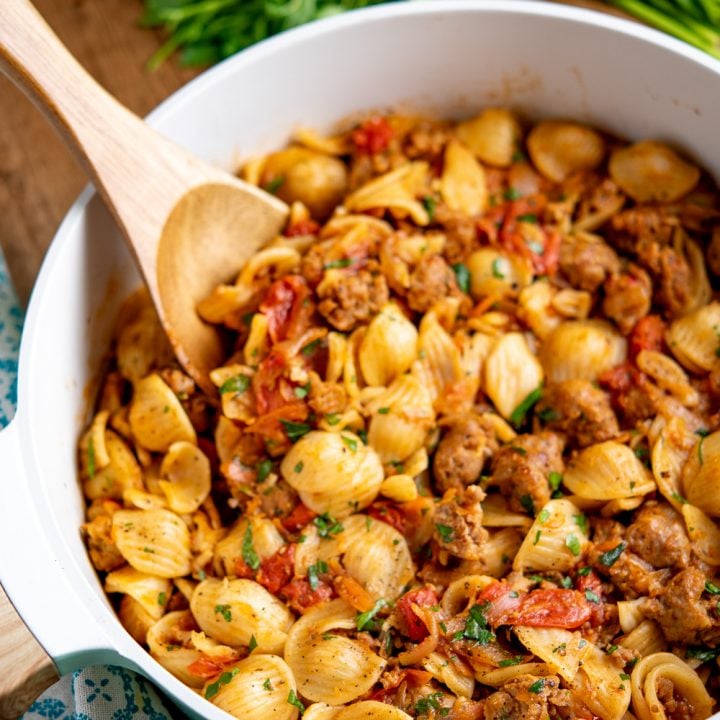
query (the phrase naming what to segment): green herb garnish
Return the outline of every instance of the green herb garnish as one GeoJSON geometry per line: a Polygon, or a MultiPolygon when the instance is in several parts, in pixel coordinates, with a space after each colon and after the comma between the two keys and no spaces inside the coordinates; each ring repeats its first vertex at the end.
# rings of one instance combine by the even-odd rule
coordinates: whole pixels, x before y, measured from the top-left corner
{"type": "Polygon", "coordinates": [[[243,374],[239,374],[229,378],[221,385],[219,391],[221,395],[228,393],[241,394],[245,392],[250,385],[250,377],[243,374]]]}
{"type": "Polygon", "coordinates": [[[626,542],[621,542],[613,549],[601,554],[599,560],[601,564],[607,567],[611,567],[618,559],[626,547],[626,542]]]}
{"type": "Polygon", "coordinates": [[[337,520],[327,513],[323,513],[313,519],[313,523],[318,531],[318,535],[322,538],[327,538],[338,534],[344,530],[343,525],[337,520]]]}
{"type": "Polygon", "coordinates": [[[436,524],[435,526],[440,537],[443,543],[449,543],[453,541],[454,537],[454,529],[450,526],[442,524],[436,524]]]}
{"type": "Polygon", "coordinates": [[[471,280],[471,276],[467,266],[462,263],[458,263],[451,266],[455,274],[458,287],[464,293],[469,293],[471,280]]]}
{"type": "Polygon", "coordinates": [[[242,546],[242,557],[245,563],[253,570],[257,570],[260,566],[260,559],[254,548],[251,523],[250,525],[249,521],[246,530],[244,534],[242,546]]]}
{"type": "Polygon", "coordinates": [[[516,427],[521,426],[524,422],[527,414],[541,398],[543,392],[540,386],[529,393],[512,412],[510,416],[511,423],[516,427]]]}
{"type": "Polygon", "coordinates": [[[219,691],[221,686],[228,684],[239,672],[239,668],[236,667],[229,671],[223,672],[217,680],[207,686],[204,695],[206,699],[210,699],[216,695],[219,691]]]}
{"type": "Polygon", "coordinates": [[[379,612],[381,610],[388,605],[387,601],[383,598],[379,598],[371,609],[365,612],[357,614],[356,619],[356,625],[358,630],[361,631],[368,629],[374,629],[374,624],[372,621],[379,612]]]}
{"type": "Polygon", "coordinates": [[[307,570],[307,577],[312,590],[316,590],[319,585],[319,575],[328,572],[328,568],[327,563],[319,559],[315,564],[309,566],[307,570]]]}
{"type": "Polygon", "coordinates": [[[295,441],[309,432],[311,428],[308,424],[294,422],[289,420],[281,419],[280,422],[283,426],[289,440],[295,441]]]}

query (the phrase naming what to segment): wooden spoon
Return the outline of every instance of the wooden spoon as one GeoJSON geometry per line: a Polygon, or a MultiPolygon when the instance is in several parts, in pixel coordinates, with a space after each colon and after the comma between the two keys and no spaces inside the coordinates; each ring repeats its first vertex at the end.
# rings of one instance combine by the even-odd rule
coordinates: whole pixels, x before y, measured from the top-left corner
{"type": "Polygon", "coordinates": [[[90,176],[134,253],[165,331],[182,366],[206,392],[215,392],[207,373],[223,361],[223,348],[217,331],[198,317],[195,307],[218,283],[228,282],[253,253],[278,233],[286,221],[288,209],[280,200],[202,161],[157,133],[100,87],[74,59],[28,0],[1,0],[0,5],[0,66],[40,107],[87,166],[90,176]]]}

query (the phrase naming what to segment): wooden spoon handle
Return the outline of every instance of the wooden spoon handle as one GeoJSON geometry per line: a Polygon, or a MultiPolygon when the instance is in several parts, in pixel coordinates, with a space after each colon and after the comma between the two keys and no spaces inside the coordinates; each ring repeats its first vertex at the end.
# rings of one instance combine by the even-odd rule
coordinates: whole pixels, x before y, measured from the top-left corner
{"type": "MultiPolygon", "coordinates": [[[[119,103],[96,82],[71,55],[29,0],[1,0],[0,5],[0,66],[46,115],[82,161],[120,228],[131,243],[142,268],[154,267],[155,242],[159,234],[158,218],[164,219],[187,188],[188,169],[194,161],[190,154],[170,142],[119,103]],[[139,242],[145,238],[152,238],[151,242],[139,242]]],[[[154,291],[154,279],[152,275],[146,279],[154,291]]]]}
{"type": "Polygon", "coordinates": [[[29,630],[0,585],[0,636],[2,640],[2,651],[0,655],[0,720],[17,720],[40,694],[59,679],[57,669],[51,659],[29,630]]]}

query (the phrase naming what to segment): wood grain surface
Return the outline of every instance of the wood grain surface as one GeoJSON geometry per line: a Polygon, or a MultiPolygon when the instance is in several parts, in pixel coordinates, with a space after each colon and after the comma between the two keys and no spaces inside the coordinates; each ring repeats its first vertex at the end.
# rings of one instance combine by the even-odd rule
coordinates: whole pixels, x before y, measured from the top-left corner
{"type": "MultiPolygon", "coordinates": [[[[87,181],[85,174],[42,115],[6,78],[0,76],[0,241],[22,305],[26,304],[43,256],[62,218],[87,181]]],[[[34,0],[37,8],[80,62],[106,89],[134,112],[144,115],[169,95],[196,75],[197,71],[183,70],[171,59],[155,72],[148,71],[144,64],[161,42],[161,33],[139,28],[137,22],[142,10],[142,0],[34,0]]],[[[614,12],[611,8],[593,0],[574,0],[571,4],[614,12]]]]}
{"type": "MultiPolygon", "coordinates": [[[[87,181],[85,174],[42,115],[6,78],[0,77],[0,229],[0,241],[21,303],[26,304],[44,253],[62,218],[87,181]]],[[[167,62],[158,70],[150,73],[145,66],[146,60],[156,50],[161,39],[159,34],[137,26],[142,7],[140,0],[35,0],[35,5],[76,58],[106,89],[134,112],[143,115],[198,73],[180,69],[175,62],[167,62]]]]}

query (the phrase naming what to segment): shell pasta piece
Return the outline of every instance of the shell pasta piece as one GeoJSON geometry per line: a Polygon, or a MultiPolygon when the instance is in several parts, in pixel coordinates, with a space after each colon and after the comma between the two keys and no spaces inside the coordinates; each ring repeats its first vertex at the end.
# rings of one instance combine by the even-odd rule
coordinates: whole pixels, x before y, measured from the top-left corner
{"type": "Polygon", "coordinates": [[[285,659],[292,670],[296,679],[299,693],[313,701],[336,705],[347,703],[366,693],[377,681],[387,662],[360,643],[341,635],[332,634],[332,629],[347,629],[355,626],[355,611],[342,600],[336,600],[312,610],[294,624],[289,633],[285,649],[285,659]]]}
{"type": "Polygon", "coordinates": [[[297,690],[292,672],[284,660],[276,655],[253,655],[234,665],[226,667],[219,679],[206,684],[203,691],[204,696],[214,704],[237,718],[276,718],[280,720],[295,720],[299,715],[298,708],[288,702],[288,696],[297,690]]]}
{"type": "Polygon", "coordinates": [[[513,569],[518,570],[528,569],[538,571],[549,570],[566,571],[578,564],[588,543],[586,519],[580,510],[569,499],[550,500],[538,513],[513,561],[513,569]]]}
{"type": "Polygon", "coordinates": [[[717,475],[720,468],[720,432],[716,432],[704,437],[699,437],[683,469],[682,473],[684,496],[691,504],[699,508],[708,515],[715,517],[720,516],[720,489],[717,482],[717,475]]]}
{"type": "Polygon", "coordinates": [[[593,645],[582,637],[580,632],[572,632],[558,628],[539,628],[523,626],[517,626],[513,629],[518,638],[529,651],[546,662],[554,672],[570,683],[574,680],[579,670],[593,651],[593,645]]]}
{"type": "Polygon", "coordinates": [[[340,433],[317,431],[307,434],[298,441],[286,455],[281,465],[281,471],[284,478],[299,493],[304,504],[317,513],[329,513],[338,517],[345,517],[367,506],[376,498],[383,480],[383,469],[377,453],[356,435],[345,431],[340,433]]]}
{"type": "Polygon", "coordinates": [[[372,700],[366,700],[354,704],[346,708],[341,709],[337,715],[333,715],[333,720],[408,720],[412,717],[399,708],[388,705],[384,703],[372,700]]]}
{"type": "Polygon", "coordinates": [[[653,491],[656,487],[648,472],[632,450],[625,445],[614,441],[606,441],[589,447],[577,455],[566,469],[563,481],[567,488],[581,498],[596,500],[609,500],[641,496],[653,491]]]}
{"type": "Polygon", "coordinates": [[[683,699],[691,710],[690,720],[703,720],[709,717],[712,710],[713,702],[697,673],[673,653],[653,653],[636,664],[631,676],[633,708],[638,720],[669,720],[672,716],[658,696],[658,686],[660,682],[671,683],[674,695],[683,699]]]}
{"type": "Polygon", "coordinates": [[[223,580],[208,578],[198,584],[194,591],[190,604],[193,614],[202,630],[208,635],[222,643],[234,647],[249,645],[253,636],[259,652],[281,653],[294,618],[286,606],[255,581],[245,579],[223,580]]]}
{"type": "Polygon", "coordinates": [[[119,551],[132,567],[146,574],[166,578],[182,577],[190,572],[191,564],[190,534],[187,526],[179,516],[169,510],[161,509],[152,510],[122,510],[115,513],[112,519],[112,532],[119,551]]]}

